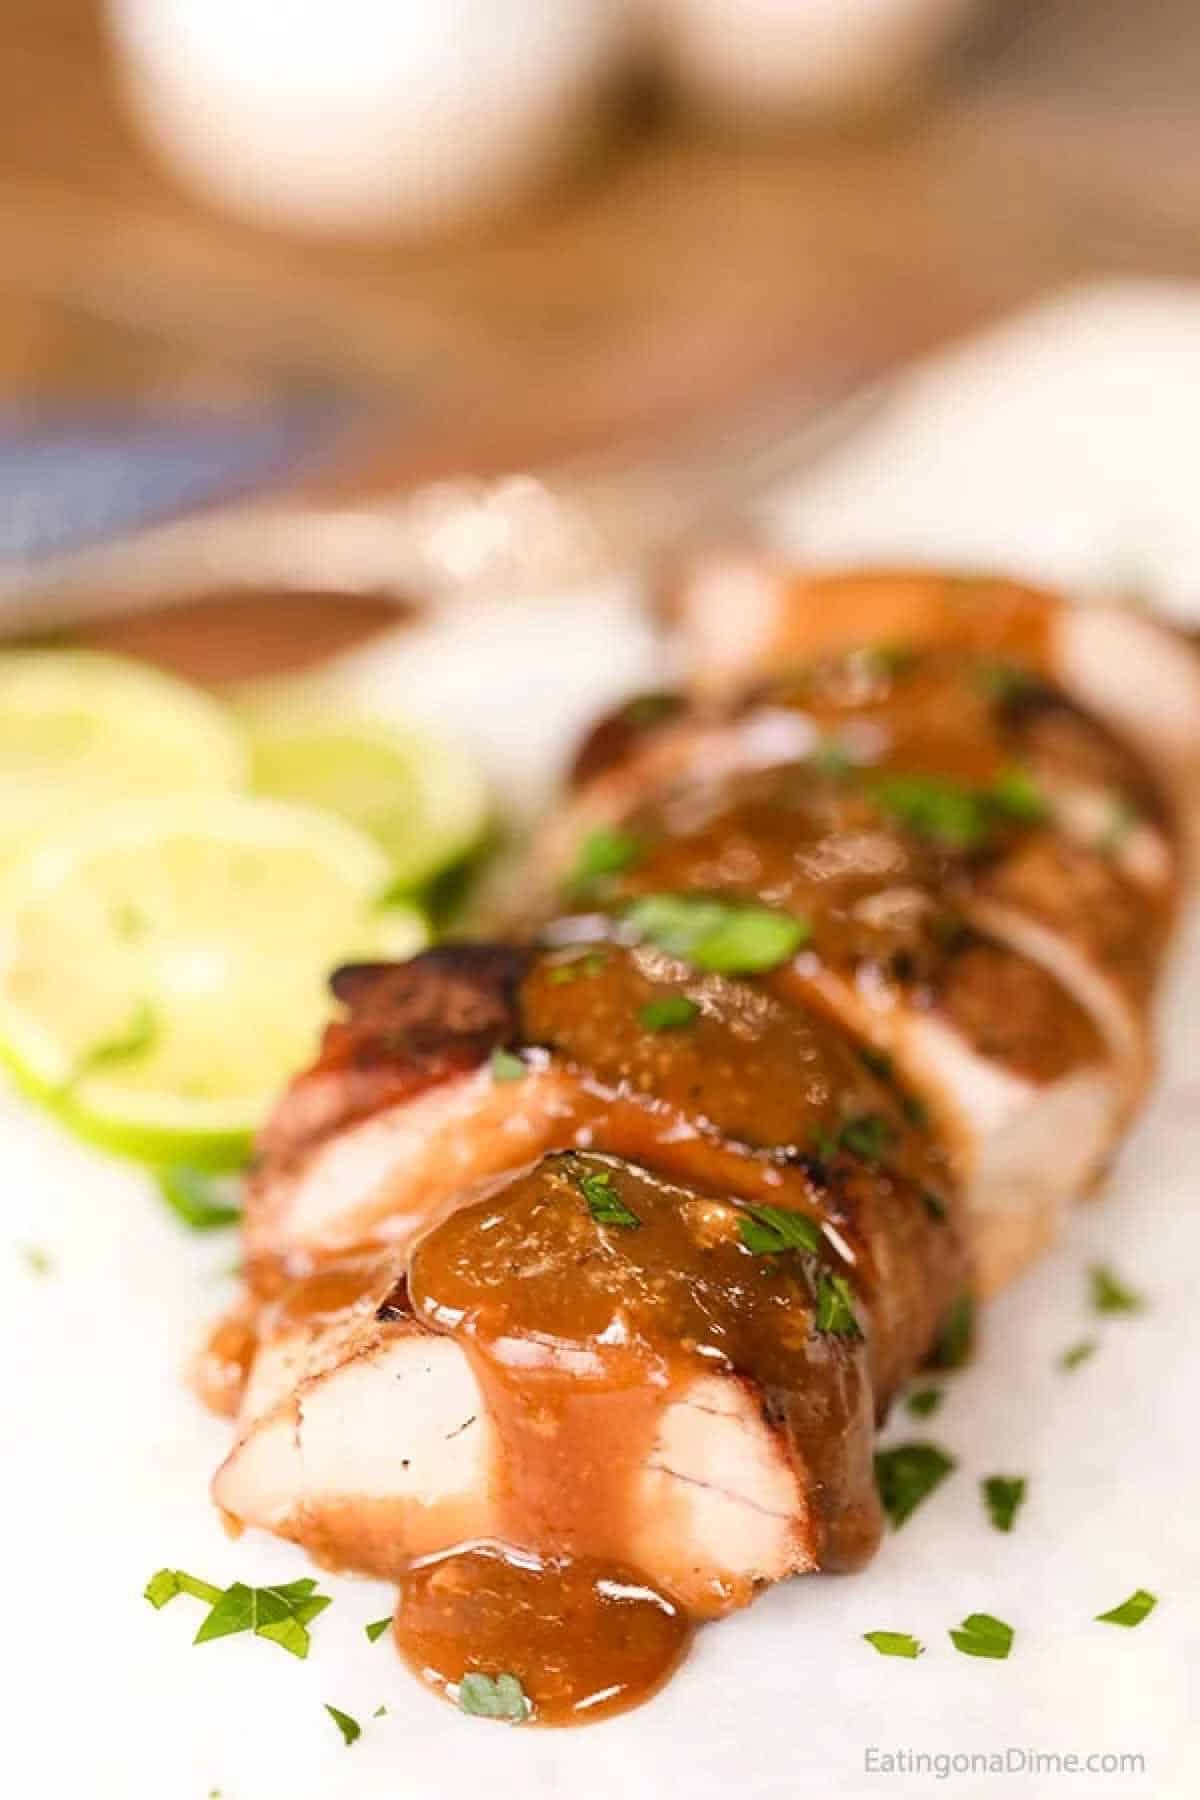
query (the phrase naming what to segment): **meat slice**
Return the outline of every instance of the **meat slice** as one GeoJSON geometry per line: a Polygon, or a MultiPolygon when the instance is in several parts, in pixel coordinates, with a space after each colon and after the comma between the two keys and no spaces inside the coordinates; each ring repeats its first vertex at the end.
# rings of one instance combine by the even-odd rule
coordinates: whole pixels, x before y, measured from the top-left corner
{"type": "MultiPolygon", "coordinates": [[[[443,961],[421,956],[399,971],[383,968],[338,979],[351,1004],[334,1029],[334,1050],[297,1084],[324,1089],[330,1116],[341,1071],[349,1065],[353,1083],[410,1096],[319,1134],[287,1131],[298,1110],[292,1095],[282,1101],[251,1185],[245,1234],[252,1278],[263,1293],[310,1261],[370,1243],[401,1251],[451,1207],[464,1204],[553,1148],[601,1146],[722,1192],[819,1208],[826,1195],[817,1185],[815,1142],[822,1133],[835,1138],[847,1115],[873,1115],[886,1135],[894,1177],[912,1180],[953,1201],[951,1172],[927,1125],[915,1125],[895,1087],[877,1076],[825,1019],[745,985],[701,973],[653,948],[604,942],[525,952],[523,977],[509,984],[505,1014],[469,1042],[477,1066],[466,1070],[466,1044],[419,1066],[425,1089],[415,1091],[403,1010],[391,1031],[388,996],[442,981],[443,961]],[[658,1031],[654,1008],[682,1006],[689,1029],[658,1031]]],[[[495,968],[484,945],[470,951],[486,998],[495,968]]],[[[843,1157],[830,1170],[847,1196],[854,1192],[843,1157]]],[[[841,1228],[853,1236],[857,1222],[846,1213],[841,1228]]],[[[458,981],[468,965],[455,951],[458,981]]]]}
{"type": "MultiPolygon", "coordinates": [[[[745,1602],[759,1585],[815,1566],[852,1524],[857,1555],[878,1535],[877,1505],[839,1492],[836,1519],[825,1519],[835,1471],[868,1477],[872,1414],[860,1329],[811,1344],[813,1274],[742,1243],[733,1205],[671,1186],[609,1158],[554,1156],[491,1200],[461,1212],[422,1243],[407,1283],[386,1287],[396,1263],[357,1261],[285,1304],[270,1322],[236,1446],[214,1480],[214,1498],[229,1516],[300,1541],[325,1561],[382,1576],[399,1576],[412,1559],[490,1537],[534,1553],[619,1556],[701,1618],[745,1602]]],[[[956,1280],[946,1262],[939,1291],[904,1314],[903,1338],[928,1341],[956,1280]]],[[[892,1256],[914,1256],[901,1229],[892,1256]]]]}
{"type": "MultiPolygon", "coordinates": [[[[496,1438],[472,1364],[461,1345],[410,1324],[364,1329],[250,1427],[215,1476],[212,1495],[223,1511],[239,1521],[296,1541],[332,1565],[386,1578],[398,1578],[412,1558],[503,1535],[496,1438]]],[[[701,1375],[665,1408],[638,1486],[628,1553],[637,1566],[697,1616],[707,1616],[754,1587],[815,1567],[812,1529],[801,1481],[789,1460],[782,1435],[767,1424],[755,1394],[734,1379],[701,1375]]]]}
{"type": "Polygon", "coordinates": [[[1102,605],[1074,605],[1044,590],[989,575],[962,577],[934,570],[876,569],[844,573],[803,572],[760,550],[744,550],[706,554],[677,569],[662,597],[664,613],[682,637],[692,683],[711,693],[726,693],[767,672],[868,645],[955,646],[1043,672],[1122,736],[1162,780],[1193,847],[1200,825],[1196,777],[1200,767],[1200,657],[1184,638],[1162,622],[1136,612],[1102,605]]]}
{"type": "Polygon", "coordinates": [[[872,1551],[881,1526],[870,1466],[875,1411],[923,1355],[959,1285],[958,1262],[927,1247],[946,1235],[910,1190],[860,1219],[872,1266],[887,1273],[874,1287],[836,1231],[775,1241],[773,1215],[684,1188],[609,1156],[553,1155],[485,1201],[458,1211],[421,1242],[406,1277],[388,1288],[396,1259],[360,1260],[308,1283],[303,1298],[286,1300],[265,1328],[269,1374],[246,1399],[239,1442],[215,1479],[214,1498],[231,1517],[296,1539],[328,1562],[397,1577],[412,1559],[488,1538],[536,1555],[597,1557],[628,1563],[700,1618],[745,1602],[761,1583],[817,1566],[852,1566],[872,1551]]]}

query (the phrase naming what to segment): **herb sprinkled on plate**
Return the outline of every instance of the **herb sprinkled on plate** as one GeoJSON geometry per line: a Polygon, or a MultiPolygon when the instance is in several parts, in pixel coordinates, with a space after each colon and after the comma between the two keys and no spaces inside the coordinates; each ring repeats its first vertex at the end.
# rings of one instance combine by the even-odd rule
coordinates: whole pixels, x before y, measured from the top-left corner
{"type": "Polygon", "coordinates": [[[911,1442],[878,1452],[875,1457],[875,1472],[881,1500],[893,1528],[898,1529],[956,1468],[956,1461],[938,1446],[928,1442],[911,1442]]]}
{"type": "Polygon", "coordinates": [[[981,1492],[993,1526],[999,1531],[1010,1532],[1026,1496],[1027,1478],[996,1475],[984,1479],[981,1483],[981,1492]]]}
{"type": "Polygon", "coordinates": [[[1104,1622],[1128,1628],[1137,1627],[1152,1612],[1158,1603],[1157,1596],[1144,1589],[1139,1588],[1124,1601],[1115,1607],[1096,1616],[1097,1622],[1104,1622]]]}
{"type": "Polygon", "coordinates": [[[963,1654],[975,1657],[1004,1660],[1009,1656],[1015,1636],[1013,1627],[992,1615],[984,1613],[972,1613],[965,1618],[959,1628],[950,1630],[949,1635],[956,1649],[963,1654]]]}
{"type": "Polygon", "coordinates": [[[864,1639],[873,1646],[880,1655],[910,1659],[915,1659],[923,1653],[924,1647],[916,1638],[906,1633],[880,1630],[863,1633],[864,1639]]]}
{"type": "Polygon", "coordinates": [[[1126,1284],[1106,1265],[1094,1265],[1089,1271],[1089,1290],[1092,1307],[1096,1312],[1109,1314],[1138,1312],[1145,1308],[1145,1297],[1126,1284]]]}

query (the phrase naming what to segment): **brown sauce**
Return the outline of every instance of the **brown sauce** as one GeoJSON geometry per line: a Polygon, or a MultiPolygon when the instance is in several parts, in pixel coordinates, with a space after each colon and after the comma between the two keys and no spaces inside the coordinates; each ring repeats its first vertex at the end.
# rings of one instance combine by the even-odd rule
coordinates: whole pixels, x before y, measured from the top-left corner
{"type": "Polygon", "coordinates": [[[413,1567],[402,1581],[394,1636],[404,1658],[423,1681],[461,1706],[461,1682],[471,1672],[493,1680],[500,1674],[515,1677],[530,1708],[530,1722],[551,1725],[587,1723],[646,1701],[663,1685],[686,1655],[693,1629],[686,1613],[632,1570],[589,1559],[548,1562],[515,1558],[490,1545],[413,1567]]]}
{"type": "MultiPolygon", "coordinates": [[[[500,1446],[501,1535],[506,1545],[544,1557],[590,1557],[627,1562],[646,1529],[640,1479],[653,1460],[665,1411],[715,1375],[748,1388],[755,1420],[766,1416],[794,1469],[814,1561],[829,1567],[855,1566],[874,1548],[880,1526],[870,1458],[873,1416],[865,1350],[872,1322],[846,1268],[824,1251],[765,1252],[743,1235],[744,1214],[731,1202],[681,1189],[616,1158],[569,1154],[549,1158],[490,1200],[454,1213],[421,1242],[412,1258],[408,1287],[416,1319],[457,1339],[472,1357],[500,1446]],[[821,1296],[835,1274],[854,1293],[851,1318],[821,1329],[821,1296]]],[[[751,1596],[735,1578],[683,1594],[692,1612],[718,1612],[751,1596]]]]}
{"type": "MultiPolygon", "coordinates": [[[[790,765],[728,779],[648,806],[628,823],[645,847],[638,861],[609,882],[602,903],[615,908],[641,894],[660,892],[724,893],[764,902],[804,918],[812,925],[810,946],[791,966],[792,986],[803,988],[806,967],[829,969],[855,986],[866,980],[905,993],[926,1007],[947,1004],[952,1018],[959,988],[956,965],[981,942],[962,920],[973,896],[1002,899],[999,871],[1022,865],[1015,854],[983,867],[882,820],[864,793],[802,765],[790,765]]],[[[1046,976],[1029,984],[1030,1007],[1007,1022],[1014,1062],[1035,1079],[1052,1080],[1102,1053],[1099,1038],[1088,1015],[1057,982],[1046,976]]],[[[1130,886],[1098,855],[1078,850],[1077,863],[1090,869],[1096,889],[1124,898],[1130,886]]],[[[1057,925],[1064,923],[1062,904],[1045,896],[1037,915],[1057,925]]],[[[1021,960],[993,945],[990,958],[1000,966],[1021,960]]],[[[1050,833],[1024,834],[1029,842],[1057,842],[1050,833]]],[[[1158,940],[1142,926],[1153,963],[1158,940]]]]}
{"type": "Polygon", "coordinates": [[[220,1416],[231,1417],[236,1415],[258,1345],[257,1308],[249,1299],[242,1299],[217,1321],[191,1363],[189,1378],[192,1389],[207,1408],[220,1416]]]}

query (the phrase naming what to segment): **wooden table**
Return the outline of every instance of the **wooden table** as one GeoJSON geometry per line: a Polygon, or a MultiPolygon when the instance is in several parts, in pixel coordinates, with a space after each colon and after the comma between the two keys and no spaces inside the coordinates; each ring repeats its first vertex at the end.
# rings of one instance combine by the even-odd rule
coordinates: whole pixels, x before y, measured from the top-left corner
{"type": "Polygon", "coordinates": [[[357,407],[364,427],[335,484],[356,494],[391,492],[437,475],[540,464],[574,452],[719,441],[735,417],[816,415],[866,379],[1046,289],[1093,273],[1200,273],[1200,6],[1175,0],[998,0],[917,111],[867,133],[732,143],[652,107],[616,131],[608,160],[524,214],[468,241],[428,246],[310,244],[272,237],[204,211],[149,160],[124,121],[92,0],[5,0],[0,28],[0,399],[33,404],[165,404],[216,408],[332,395],[357,407]]]}

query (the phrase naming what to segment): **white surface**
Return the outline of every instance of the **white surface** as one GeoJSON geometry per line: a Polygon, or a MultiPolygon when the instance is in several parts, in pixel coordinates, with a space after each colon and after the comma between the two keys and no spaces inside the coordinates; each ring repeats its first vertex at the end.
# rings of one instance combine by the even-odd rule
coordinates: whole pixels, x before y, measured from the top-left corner
{"type": "MultiPolygon", "coordinates": [[[[148,1575],[168,1563],[218,1582],[288,1580],[308,1571],[302,1553],[254,1534],[230,1543],[205,1501],[205,1483],[228,1438],[179,1383],[188,1348],[223,1299],[233,1243],[191,1238],[162,1213],[142,1178],[74,1144],[13,1099],[0,1110],[0,1179],[6,1199],[0,1301],[5,1333],[5,1695],[0,1792],[17,1800],[341,1800],[470,1800],[482,1793],[533,1800],[650,1800],[671,1789],[694,1800],[1003,1795],[1193,1796],[1200,1788],[1193,1670],[1200,1649],[1197,1426],[1200,1092],[1194,1071],[1200,944],[1182,962],[1169,996],[1166,1064],[1158,1098],[1102,1201],[1081,1211],[1063,1248],[988,1312],[977,1364],[947,1381],[949,1401],[932,1421],[898,1420],[895,1435],[933,1437],[960,1458],[960,1469],[859,1577],[802,1579],[701,1638],[684,1675],[649,1708],[585,1732],[516,1732],[461,1718],[419,1691],[384,1642],[368,1645],[361,1626],[388,1609],[388,1589],[339,1578],[306,1665],[251,1637],[191,1647],[200,1609],[184,1597],[156,1615],[140,1596],[148,1575]],[[1123,1751],[1146,1757],[1145,1776],[866,1774],[869,1746],[934,1754],[1123,1751]],[[1145,1316],[1096,1321],[1085,1307],[1085,1268],[1103,1257],[1152,1298],[1145,1316]],[[960,1657],[945,1635],[970,1610],[994,1611],[1017,1627],[1007,1664],[960,1657]],[[998,1536],[984,1518],[976,1482],[989,1473],[1027,1474],[1031,1496],[1012,1536],[998,1536]],[[1090,1622],[1140,1585],[1161,1594],[1159,1611],[1132,1633],[1090,1622]],[[929,1648],[916,1663],[878,1658],[858,1634],[878,1628],[913,1631],[929,1648]],[[1100,1352],[1072,1375],[1054,1367],[1062,1348],[1094,1333],[1100,1352]],[[328,1700],[360,1719],[364,1738],[348,1751],[321,1706],[328,1700]],[[20,1253],[30,1243],[54,1257],[53,1273],[38,1279],[20,1253]]],[[[792,506],[793,529],[831,549],[991,551],[1008,565],[1102,579],[1134,562],[1183,603],[1200,563],[1190,400],[1200,389],[1200,299],[1133,295],[1049,314],[957,361],[949,387],[937,371],[920,380],[881,432],[792,506]]],[[[556,747],[594,697],[625,688],[649,655],[616,588],[588,614],[540,606],[442,627],[435,649],[403,640],[352,670],[355,683],[470,732],[512,787],[545,786],[556,747]]]]}

